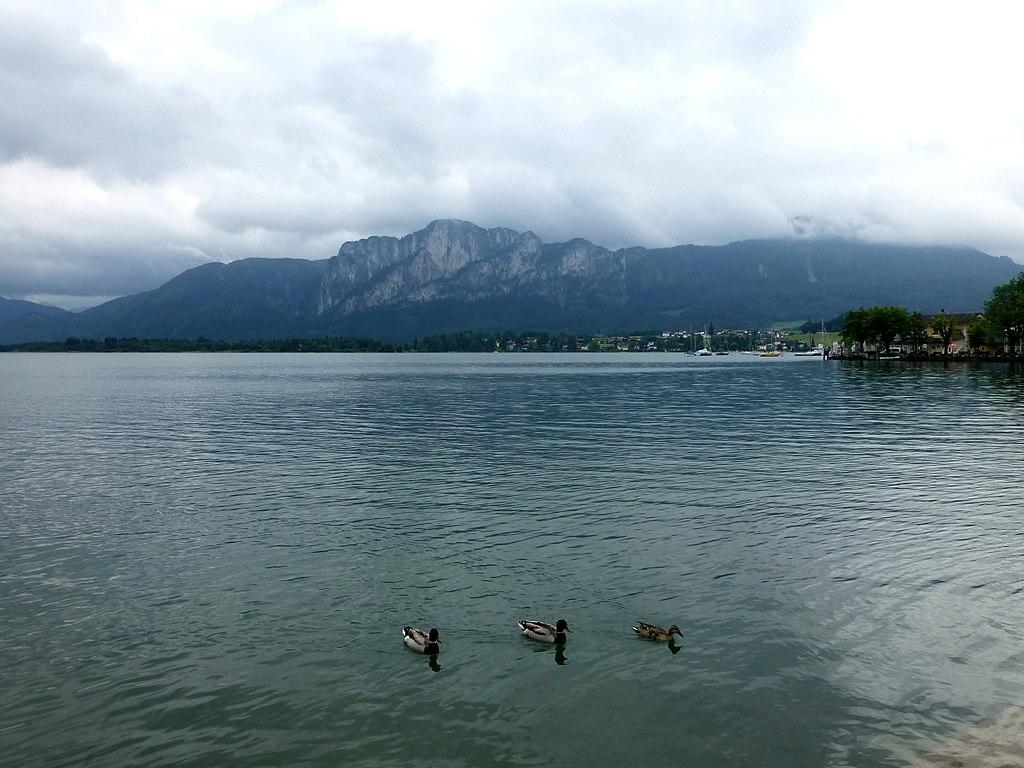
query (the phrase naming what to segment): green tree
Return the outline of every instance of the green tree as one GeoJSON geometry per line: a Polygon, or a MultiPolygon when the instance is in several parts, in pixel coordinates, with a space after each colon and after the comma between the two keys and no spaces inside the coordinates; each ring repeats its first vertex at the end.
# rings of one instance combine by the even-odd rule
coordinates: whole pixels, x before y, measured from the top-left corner
{"type": "Polygon", "coordinates": [[[920,312],[913,312],[908,317],[904,337],[911,343],[914,354],[917,354],[921,345],[925,343],[927,339],[927,324],[923,316],[920,312]]]}
{"type": "Polygon", "coordinates": [[[1005,284],[997,286],[993,289],[992,298],[985,304],[985,315],[992,328],[999,329],[1003,335],[1009,353],[1014,354],[1018,342],[1024,332],[1024,272],[1016,278],[1005,284]]]}
{"type": "Polygon", "coordinates": [[[954,317],[945,314],[943,309],[941,314],[935,317],[932,322],[932,329],[939,337],[942,342],[944,359],[948,357],[948,350],[953,337],[960,325],[954,317]]]}
{"type": "Polygon", "coordinates": [[[861,353],[864,353],[864,343],[869,339],[871,334],[868,324],[868,310],[862,308],[847,312],[843,319],[842,335],[844,340],[850,343],[856,343],[859,347],[861,353]]]}
{"type": "Polygon", "coordinates": [[[909,319],[909,315],[905,309],[895,306],[884,306],[867,309],[866,322],[868,334],[875,342],[879,353],[885,352],[891,345],[895,337],[903,335],[906,331],[909,319]]]}
{"type": "Polygon", "coordinates": [[[981,347],[984,346],[987,341],[989,333],[989,325],[984,317],[978,316],[969,324],[966,330],[966,334],[967,342],[972,351],[976,354],[981,347]]]}

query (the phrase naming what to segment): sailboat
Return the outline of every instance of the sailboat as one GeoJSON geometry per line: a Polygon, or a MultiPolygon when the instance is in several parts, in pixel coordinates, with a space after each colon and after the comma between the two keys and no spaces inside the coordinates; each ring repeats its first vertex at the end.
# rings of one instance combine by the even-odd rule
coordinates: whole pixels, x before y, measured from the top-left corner
{"type": "Polygon", "coordinates": [[[809,357],[820,357],[824,359],[826,355],[826,351],[824,345],[825,328],[823,318],[821,324],[821,330],[823,341],[813,349],[794,353],[794,356],[809,357]]]}
{"type": "Polygon", "coordinates": [[[696,352],[696,356],[711,356],[714,354],[709,347],[708,340],[708,332],[706,326],[703,337],[704,343],[704,347],[696,352]]]}

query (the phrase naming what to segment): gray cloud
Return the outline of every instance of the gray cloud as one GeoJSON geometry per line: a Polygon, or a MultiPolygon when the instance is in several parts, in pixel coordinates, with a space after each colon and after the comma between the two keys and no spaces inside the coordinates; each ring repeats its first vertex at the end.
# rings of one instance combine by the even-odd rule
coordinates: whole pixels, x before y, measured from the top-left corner
{"type": "Polygon", "coordinates": [[[83,43],[68,32],[24,18],[0,19],[0,160],[36,159],[59,166],[87,168],[101,174],[137,178],[169,173],[196,159],[197,135],[209,115],[204,103],[185,88],[163,91],[137,82],[126,70],[113,64],[101,48],[83,43]]]}
{"type": "Polygon", "coordinates": [[[378,233],[402,234],[446,216],[534,230],[547,240],[584,236],[609,246],[714,243],[757,236],[847,236],[867,239],[965,244],[1024,259],[1024,108],[1011,95],[1024,57],[1010,39],[1012,10],[981,2],[969,21],[932,8],[924,31],[918,13],[890,11],[876,2],[666,3],[596,7],[577,2],[509,5],[266,3],[247,20],[229,8],[182,10],[173,2],[122,3],[114,0],[49,10],[43,4],[14,2],[0,25],[0,294],[87,297],[141,291],[198,262],[256,256],[329,257],[343,240],[378,233]]]}
{"type": "Polygon", "coordinates": [[[211,260],[211,255],[144,241],[109,247],[85,245],[55,236],[49,239],[39,238],[21,242],[0,238],[0,247],[4,255],[0,268],[0,284],[4,287],[1,295],[18,296],[47,295],[47,303],[56,303],[66,306],[89,305],[88,298],[117,296],[151,289],[183,270],[211,260]]]}

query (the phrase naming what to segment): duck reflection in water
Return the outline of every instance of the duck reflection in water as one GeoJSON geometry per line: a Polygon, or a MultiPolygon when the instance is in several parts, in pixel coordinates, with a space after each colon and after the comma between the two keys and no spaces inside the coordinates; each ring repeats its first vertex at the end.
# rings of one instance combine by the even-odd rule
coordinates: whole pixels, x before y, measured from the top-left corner
{"type": "Polygon", "coordinates": [[[428,658],[428,664],[431,670],[435,672],[439,672],[442,668],[438,661],[438,654],[431,654],[428,658]]]}
{"type": "MultiPolygon", "coordinates": [[[[553,647],[554,653],[554,659],[556,664],[561,666],[567,664],[568,660],[565,654],[565,646],[560,644],[553,647]]],[[[552,646],[546,647],[537,647],[533,648],[533,652],[539,654],[550,654],[552,651],[552,646]]]]}

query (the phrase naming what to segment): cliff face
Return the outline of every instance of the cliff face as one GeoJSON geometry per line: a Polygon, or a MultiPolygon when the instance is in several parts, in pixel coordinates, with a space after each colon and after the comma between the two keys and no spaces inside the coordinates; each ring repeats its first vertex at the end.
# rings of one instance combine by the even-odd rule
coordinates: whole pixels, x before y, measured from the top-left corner
{"type": "Polygon", "coordinates": [[[376,236],[343,244],[337,255],[327,260],[253,259],[204,265],[187,271],[152,291],[117,299],[77,314],[23,303],[0,305],[0,343],[80,337],[129,336],[156,338],[292,338],[325,335],[363,335],[386,339],[403,339],[454,330],[556,330],[590,332],[718,326],[747,327],[775,322],[831,317],[858,306],[895,304],[922,311],[978,311],[995,285],[1016,277],[1022,265],[966,248],[913,247],[834,240],[751,240],[720,246],[683,246],[659,249],[631,248],[612,251],[581,239],[545,244],[533,233],[500,228],[484,229],[462,220],[440,220],[402,238],[376,236]]]}
{"type": "Polygon", "coordinates": [[[563,302],[582,289],[599,287],[606,292],[624,297],[625,273],[623,257],[581,239],[557,246],[547,246],[532,232],[521,233],[505,228],[483,229],[463,220],[434,221],[423,230],[401,238],[377,237],[346,243],[330,261],[320,289],[316,309],[318,315],[339,317],[396,303],[421,303],[450,299],[473,302],[496,296],[526,295],[563,302]]]}

